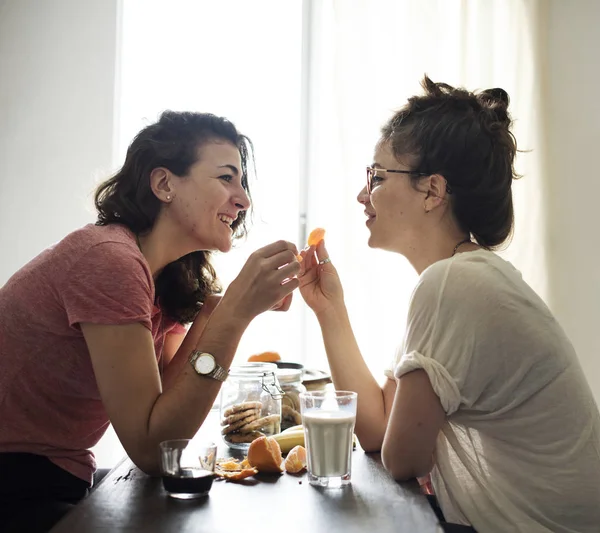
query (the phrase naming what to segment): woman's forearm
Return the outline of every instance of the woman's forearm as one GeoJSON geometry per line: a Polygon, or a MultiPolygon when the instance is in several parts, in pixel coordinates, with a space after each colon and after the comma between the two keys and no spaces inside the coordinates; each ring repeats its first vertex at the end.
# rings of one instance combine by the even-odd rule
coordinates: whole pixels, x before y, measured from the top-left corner
{"type": "Polygon", "coordinates": [[[210,309],[202,309],[186,334],[184,339],[173,358],[166,367],[162,377],[163,391],[168,390],[175,382],[188,361],[191,354],[197,347],[198,343],[214,309],[214,307],[210,309]]]}
{"type": "Polygon", "coordinates": [[[350,390],[358,393],[357,419],[355,431],[363,448],[367,451],[380,451],[386,428],[389,408],[386,404],[386,400],[382,389],[369,370],[361,354],[354,335],[345,306],[341,304],[317,316],[321,327],[325,347],[334,384],[337,390],[350,390]]]}
{"type": "MultiPolygon", "coordinates": [[[[226,369],[230,366],[242,335],[249,324],[228,318],[226,309],[213,313],[197,336],[192,327],[176,356],[178,360],[173,362],[179,365],[179,373],[170,377],[168,386],[157,399],[150,413],[147,432],[149,446],[145,449],[152,451],[160,441],[175,438],[192,438],[207,416],[220,390],[221,382],[211,378],[198,375],[187,360],[194,349],[209,353],[214,356],[217,363],[226,369]]],[[[153,457],[146,457],[145,461],[150,465],[147,470],[154,471],[153,457]]]]}

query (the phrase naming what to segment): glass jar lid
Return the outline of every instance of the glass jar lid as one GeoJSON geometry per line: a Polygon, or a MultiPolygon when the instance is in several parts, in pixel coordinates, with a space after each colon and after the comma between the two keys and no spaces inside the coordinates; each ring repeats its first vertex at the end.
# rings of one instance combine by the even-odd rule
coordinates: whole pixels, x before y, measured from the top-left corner
{"type": "Polygon", "coordinates": [[[303,370],[302,369],[284,368],[278,368],[276,374],[280,384],[289,384],[298,382],[302,382],[303,370]]]}
{"type": "Polygon", "coordinates": [[[274,363],[245,363],[245,364],[234,366],[230,368],[229,377],[237,378],[239,380],[255,380],[260,381],[263,390],[269,394],[273,399],[281,399],[285,392],[280,388],[278,379],[276,375],[277,367],[274,363]]]}
{"type": "Polygon", "coordinates": [[[229,376],[240,377],[258,378],[270,374],[275,374],[277,367],[274,363],[244,363],[236,366],[232,366],[229,371],[229,376]]]}

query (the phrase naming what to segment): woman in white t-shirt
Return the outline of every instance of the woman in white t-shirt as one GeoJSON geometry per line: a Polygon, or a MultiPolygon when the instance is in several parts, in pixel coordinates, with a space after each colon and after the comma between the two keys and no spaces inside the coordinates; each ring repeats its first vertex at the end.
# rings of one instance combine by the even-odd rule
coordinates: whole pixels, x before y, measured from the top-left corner
{"type": "Polygon", "coordinates": [[[600,532],[600,415],[572,346],[550,311],[512,266],[491,251],[505,242],[513,230],[512,180],[516,143],[510,129],[507,93],[497,88],[476,94],[424,79],[425,95],[414,97],[384,125],[372,164],[367,170],[367,185],[357,197],[364,208],[370,233],[369,246],[403,254],[421,276],[411,299],[404,341],[383,387],[370,374],[354,338],[344,302],[342,286],[323,242],[303,252],[302,296],[318,317],[336,389],[355,390],[359,397],[356,432],[365,451],[381,451],[385,467],[397,480],[430,475],[446,521],[471,526],[480,532],[600,532]]]}

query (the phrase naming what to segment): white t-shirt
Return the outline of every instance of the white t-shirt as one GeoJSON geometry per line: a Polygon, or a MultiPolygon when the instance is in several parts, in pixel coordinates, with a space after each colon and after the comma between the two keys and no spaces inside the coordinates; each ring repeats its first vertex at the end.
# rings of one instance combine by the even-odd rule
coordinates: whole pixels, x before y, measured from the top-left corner
{"type": "Polygon", "coordinates": [[[571,343],[544,303],[526,283],[514,267],[492,252],[477,250],[437,262],[424,271],[412,296],[404,345],[396,354],[394,375],[398,378],[415,369],[424,369],[448,416],[436,444],[436,466],[432,474],[433,485],[447,521],[473,525],[480,533],[505,532],[600,532],[600,415],[571,343]]]}

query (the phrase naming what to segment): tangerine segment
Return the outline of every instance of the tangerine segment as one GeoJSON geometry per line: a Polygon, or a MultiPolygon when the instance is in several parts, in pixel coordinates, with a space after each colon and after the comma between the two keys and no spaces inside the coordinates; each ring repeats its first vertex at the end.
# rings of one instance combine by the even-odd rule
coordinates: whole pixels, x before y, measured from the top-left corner
{"type": "Polygon", "coordinates": [[[324,239],[325,233],[325,229],[321,228],[316,228],[311,231],[311,232],[308,237],[307,245],[311,246],[315,246],[319,244],[318,243],[324,239]]]}
{"type": "Polygon", "coordinates": [[[302,445],[297,445],[289,452],[285,460],[284,466],[286,471],[293,474],[301,472],[306,467],[307,461],[306,449],[302,445]]]}
{"type": "Polygon", "coordinates": [[[252,355],[248,358],[248,362],[274,362],[282,360],[280,356],[277,352],[264,352],[258,354],[252,355]]]}
{"type": "Polygon", "coordinates": [[[264,473],[278,473],[282,472],[281,464],[283,460],[280,447],[277,441],[271,437],[262,436],[256,439],[251,443],[248,451],[247,462],[253,467],[264,473]]]}

